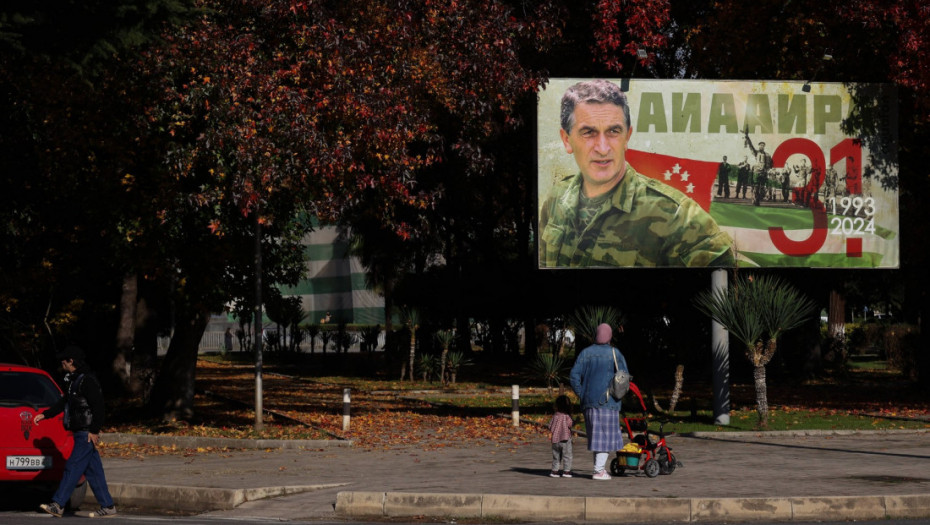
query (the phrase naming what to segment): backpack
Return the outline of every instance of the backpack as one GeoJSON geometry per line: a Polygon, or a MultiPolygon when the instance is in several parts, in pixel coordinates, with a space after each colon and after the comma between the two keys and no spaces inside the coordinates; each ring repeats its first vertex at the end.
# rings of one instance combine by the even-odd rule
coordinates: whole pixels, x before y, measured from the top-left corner
{"type": "Polygon", "coordinates": [[[616,355],[612,347],[612,354],[615,365],[615,374],[611,379],[607,391],[608,395],[614,399],[619,400],[623,398],[629,390],[631,376],[628,371],[619,369],[618,363],[616,359],[616,355]]]}

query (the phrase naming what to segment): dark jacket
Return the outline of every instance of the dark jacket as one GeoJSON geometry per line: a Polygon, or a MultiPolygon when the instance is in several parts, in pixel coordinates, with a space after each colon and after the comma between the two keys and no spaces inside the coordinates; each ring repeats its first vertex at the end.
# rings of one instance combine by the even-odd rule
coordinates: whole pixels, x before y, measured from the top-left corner
{"type": "Polygon", "coordinates": [[[66,394],[54,405],[42,413],[45,418],[51,418],[65,410],[66,413],[65,427],[72,431],[87,431],[93,434],[98,434],[105,420],[105,405],[101,387],[97,378],[86,364],[82,364],[76,371],[65,375],[65,386],[66,394]]]}

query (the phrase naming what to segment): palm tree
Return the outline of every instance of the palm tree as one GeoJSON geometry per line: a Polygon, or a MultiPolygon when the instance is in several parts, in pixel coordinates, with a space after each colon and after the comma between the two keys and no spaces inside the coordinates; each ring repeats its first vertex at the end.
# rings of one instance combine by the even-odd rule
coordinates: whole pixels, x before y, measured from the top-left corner
{"type": "Polygon", "coordinates": [[[454,340],[455,334],[454,330],[440,330],[435,335],[436,339],[440,344],[442,348],[439,365],[440,371],[440,380],[442,384],[447,384],[446,371],[447,356],[448,354],[449,348],[454,340]]]}
{"type": "Polygon", "coordinates": [[[381,328],[379,323],[374,325],[365,327],[361,333],[361,343],[367,352],[371,352],[377,350],[378,344],[378,337],[379,339],[381,328]]]}
{"type": "Polygon", "coordinates": [[[309,339],[309,343],[310,353],[314,353],[314,349],[316,337],[320,334],[320,325],[316,324],[304,324],[303,329],[309,339]]]}
{"type": "MultiPolygon", "coordinates": [[[[414,382],[415,347],[416,349],[416,330],[418,329],[420,322],[420,315],[418,310],[414,308],[403,308],[401,313],[405,323],[408,327],[410,331],[409,373],[410,380],[414,382]]],[[[403,380],[404,374],[402,369],[401,381],[403,380]]]]}
{"type": "Polygon", "coordinates": [[[766,366],[771,360],[777,348],[777,341],[781,334],[802,324],[818,311],[817,306],[793,286],[779,278],[770,275],[754,276],[738,275],[727,289],[707,290],[694,299],[696,307],[724,327],[738,340],[742,343],[747,357],[753,365],[757,410],[760,428],[767,428],[768,412],[766,376],[766,366]]]}

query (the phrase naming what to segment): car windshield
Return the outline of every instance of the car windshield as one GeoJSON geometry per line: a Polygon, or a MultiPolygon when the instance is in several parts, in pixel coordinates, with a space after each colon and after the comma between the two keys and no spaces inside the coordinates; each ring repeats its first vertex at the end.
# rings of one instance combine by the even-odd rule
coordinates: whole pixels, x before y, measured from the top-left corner
{"type": "Polygon", "coordinates": [[[35,373],[15,371],[1,371],[0,376],[0,406],[28,406],[35,408],[52,405],[60,399],[61,393],[55,385],[48,377],[35,373]]]}

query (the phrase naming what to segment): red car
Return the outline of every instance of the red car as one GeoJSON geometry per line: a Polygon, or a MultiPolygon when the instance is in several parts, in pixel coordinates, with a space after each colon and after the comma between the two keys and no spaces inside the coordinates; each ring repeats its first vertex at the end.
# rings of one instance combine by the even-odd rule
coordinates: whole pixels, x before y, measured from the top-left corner
{"type": "MultiPolygon", "coordinates": [[[[62,413],[37,425],[33,421],[35,416],[58,401],[64,394],[49,374],[43,370],[19,365],[0,364],[0,457],[4,462],[4,467],[0,471],[0,491],[11,484],[41,484],[54,491],[62,477],[65,464],[73,449],[72,433],[64,429],[62,413]]],[[[82,476],[69,503],[72,508],[77,508],[84,499],[87,485],[82,476]]]]}

